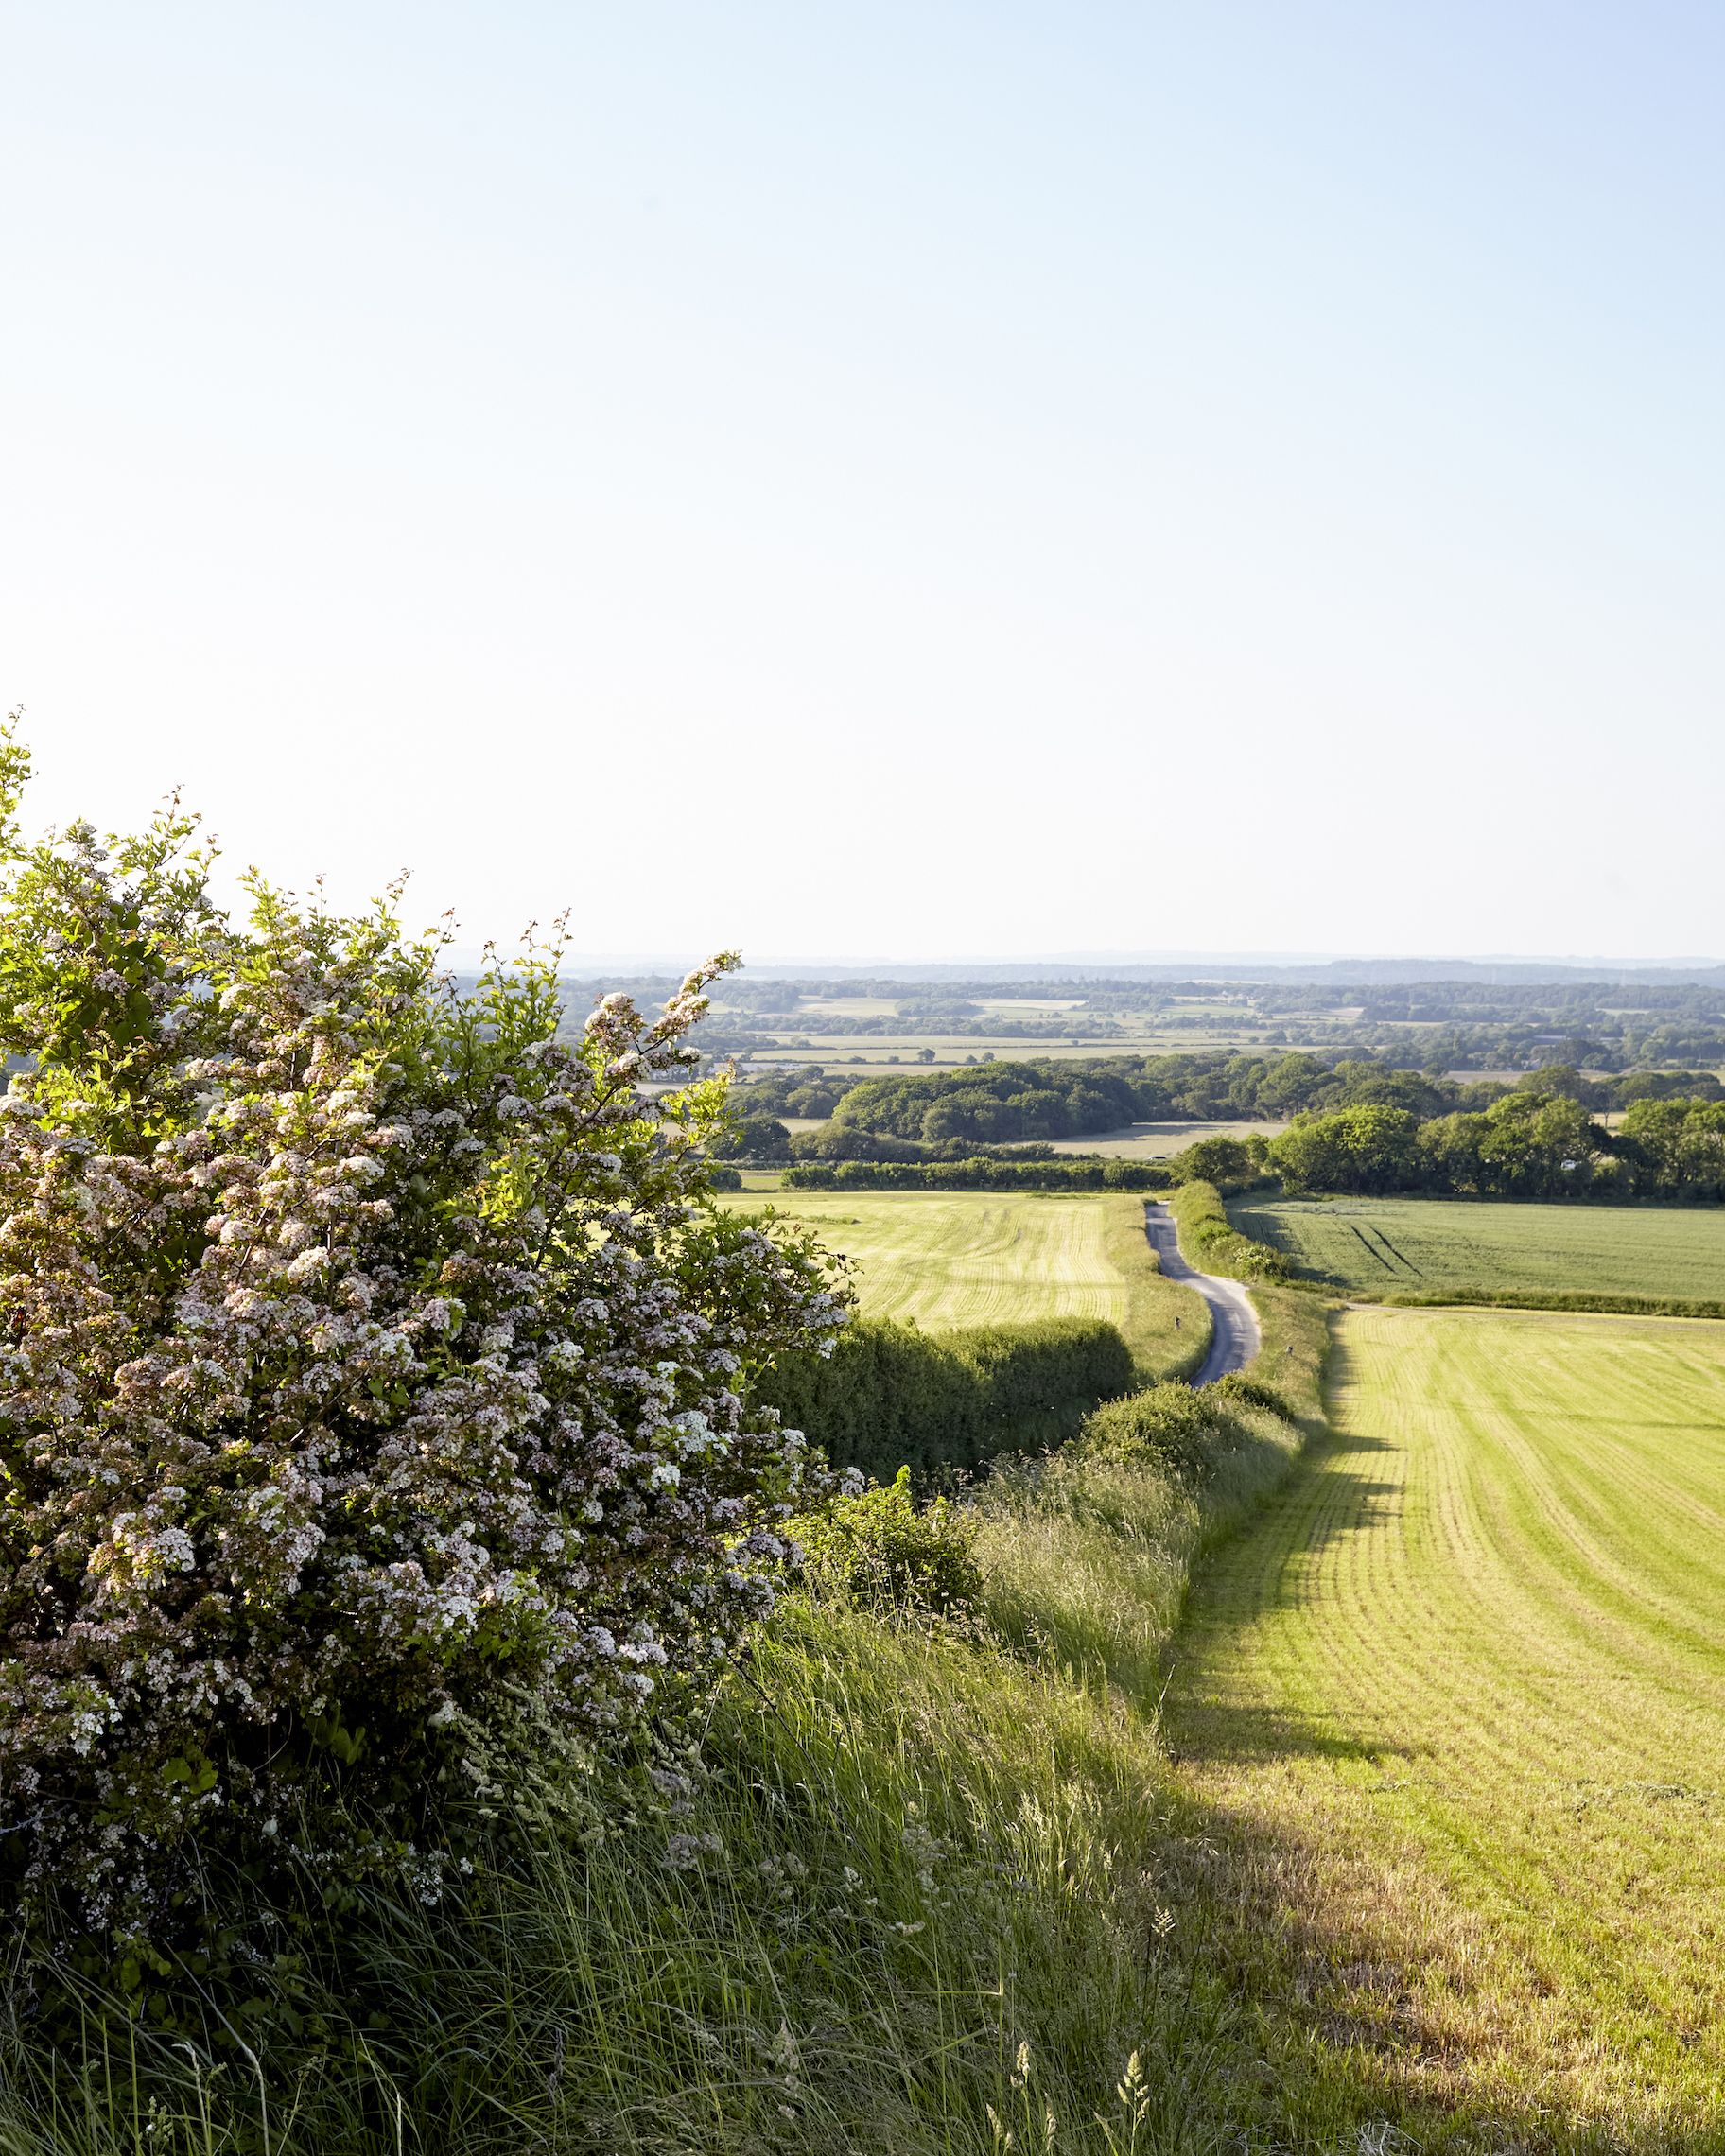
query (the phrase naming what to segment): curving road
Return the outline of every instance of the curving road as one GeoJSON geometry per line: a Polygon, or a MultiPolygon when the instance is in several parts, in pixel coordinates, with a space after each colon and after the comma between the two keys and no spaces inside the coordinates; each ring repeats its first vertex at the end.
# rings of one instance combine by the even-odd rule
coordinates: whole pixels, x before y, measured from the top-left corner
{"type": "Polygon", "coordinates": [[[1212,1320],[1212,1338],[1204,1362],[1189,1382],[1195,1387],[1245,1367],[1258,1353],[1262,1338],[1257,1316],[1245,1287],[1237,1280],[1198,1273],[1190,1266],[1179,1250],[1175,1222],[1166,1206],[1158,1201],[1145,1201],[1146,1236],[1157,1252],[1165,1277],[1193,1288],[1209,1305],[1212,1320]]]}

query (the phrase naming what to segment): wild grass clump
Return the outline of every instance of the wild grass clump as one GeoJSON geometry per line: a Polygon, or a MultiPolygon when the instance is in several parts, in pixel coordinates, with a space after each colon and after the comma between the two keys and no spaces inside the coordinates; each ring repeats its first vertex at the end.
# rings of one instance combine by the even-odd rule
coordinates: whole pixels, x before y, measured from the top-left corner
{"type": "Polygon", "coordinates": [[[464,1893],[432,1909],[371,1887],[324,1922],[295,1976],[261,1971],[270,2014],[172,2045],[128,2022],[122,2000],[91,1993],[89,2041],[59,2057],[16,2024],[1,2039],[0,2150],[7,2156],[130,2156],[145,2148],[269,2156],[345,2156],[376,2150],[709,2152],[995,2152],[995,2117],[1053,2113],[1057,2148],[1103,2156],[1103,2120],[1124,2121],[1114,2089],[1132,2055],[1147,2062],[1165,2127],[1140,2147],[1210,2148],[1195,2100],[1226,2012],[1168,1954],[1151,1856],[1159,1840],[1161,1771],[1152,1718],[1058,1680],[968,1628],[903,1623],[846,1600],[787,1599],[718,1705],[698,1755],[667,1752],[590,1790],[591,1823],[573,1837],[552,1821],[502,1842],[464,1893]],[[289,1992],[305,2035],[294,2038],[279,2009],[289,1992]]]}
{"type": "Polygon", "coordinates": [[[991,1625],[1024,1654],[1044,1657],[1081,1683],[1102,1679],[1145,1708],[1155,1703],[1165,1670],[1166,1646],[1182,1607],[1191,1563],[1207,1538],[1227,1530],[1286,1471],[1298,1449],[1298,1434],[1284,1414],[1234,1389],[1157,1385],[1096,1411],[1072,1447],[992,1476],[975,1501],[983,1523],[977,1546],[984,1578],[982,1606],[991,1625]]]}
{"type": "Polygon", "coordinates": [[[791,1519],[785,1534],[798,1545],[810,1585],[817,1591],[836,1589],[879,1608],[929,1610],[941,1615],[955,1615],[972,1608],[982,1581],[974,1556],[975,1514],[939,1496],[920,1510],[914,1504],[909,1468],[901,1468],[892,1484],[834,1494],[814,1510],[791,1519]]]}

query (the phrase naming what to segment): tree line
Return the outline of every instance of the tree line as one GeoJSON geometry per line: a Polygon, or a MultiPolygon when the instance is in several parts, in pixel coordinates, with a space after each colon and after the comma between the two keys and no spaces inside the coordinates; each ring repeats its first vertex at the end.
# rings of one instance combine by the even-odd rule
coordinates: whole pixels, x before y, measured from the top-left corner
{"type": "MultiPolygon", "coordinates": [[[[1125,1057],[1018,1060],[841,1084],[816,1069],[740,1085],[732,1094],[732,1134],[722,1142],[728,1156],[775,1161],[926,1161],[976,1157],[979,1149],[1024,1148],[1097,1135],[1139,1121],[1269,1121],[1369,1108],[1398,1111],[1415,1124],[1487,1114],[1501,1100],[1563,1099],[1589,1115],[1673,1098],[1718,1102],[1725,1092],[1712,1073],[1635,1071],[1605,1079],[1587,1077],[1571,1066],[1552,1066],[1516,1081],[1464,1081],[1363,1058],[1326,1059],[1298,1051],[1271,1056],[1213,1052],[1125,1057]],[[791,1134],[780,1118],[829,1119],[822,1130],[791,1134]]],[[[1508,1109],[1510,1125],[1523,1111],[1508,1109]]]]}
{"type": "Polygon", "coordinates": [[[1454,1112],[1422,1121],[1403,1107],[1364,1104],[1299,1118],[1275,1140],[1234,1145],[1229,1158],[1216,1151],[1231,1141],[1211,1141],[1207,1165],[1212,1178],[1234,1183],[1273,1173],[1290,1192],[1420,1193],[1525,1199],[1725,1200],[1725,1102],[1698,1098],[1637,1100],[1614,1130],[1594,1119],[1579,1102],[1562,1094],[1518,1088],[1478,1112],[1454,1112]]]}

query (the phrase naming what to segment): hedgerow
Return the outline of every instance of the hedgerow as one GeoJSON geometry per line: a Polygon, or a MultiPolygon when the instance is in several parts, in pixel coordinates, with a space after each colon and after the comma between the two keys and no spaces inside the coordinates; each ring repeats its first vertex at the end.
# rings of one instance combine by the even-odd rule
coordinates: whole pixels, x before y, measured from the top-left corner
{"type": "Polygon", "coordinates": [[[26,845],[15,819],[28,760],[9,727],[0,732],[0,1051],[22,1060],[0,1111],[0,1887],[15,1908],[156,1962],[183,1918],[189,1870],[219,1852],[333,1879],[384,1863],[433,1894],[450,1867],[431,1800],[475,1753],[539,1716],[589,1738],[628,1724],[652,1695],[701,1689],[741,1629],[769,1607],[779,1521],[806,1492],[802,1437],[747,1399],[758,1368],[794,1349],[817,1364],[844,1309],[810,1251],[709,1206],[700,1136],[717,1107],[711,1088],[642,1089],[678,1075],[720,958],[691,976],[656,1022],[608,996],[574,1045],[557,1040],[556,949],[489,966],[466,997],[440,976],[438,939],[404,940],[390,902],[351,920],[250,880],[251,918],[238,924],[216,906],[191,819],[171,807],[140,837],[102,845],[84,823],[26,845]]]}
{"type": "Polygon", "coordinates": [[[1002,1452],[1040,1448],[1071,1434],[1087,1410],[1131,1388],[1137,1378],[1131,1350],[1118,1330],[1104,1320],[1064,1319],[1016,1327],[984,1328],[933,1336],[890,1322],[863,1321],[848,1326],[827,1359],[806,1354],[784,1357],[761,1381],[761,1395],[822,1448],[836,1466],[856,1467],[883,1481],[908,1464],[920,1478],[943,1469],[972,1469],[1002,1452]]]}
{"type": "Polygon", "coordinates": [[[1230,1222],[1218,1189],[1208,1181],[1197,1179],[1182,1184],[1167,1202],[1176,1223],[1180,1243],[1189,1260],[1200,1267],[1235,1278],[1261,1282],[1288,1281],[1295,1278],[1294,1269],[1282,1252],[1241,1234],[1230,1222]]]}

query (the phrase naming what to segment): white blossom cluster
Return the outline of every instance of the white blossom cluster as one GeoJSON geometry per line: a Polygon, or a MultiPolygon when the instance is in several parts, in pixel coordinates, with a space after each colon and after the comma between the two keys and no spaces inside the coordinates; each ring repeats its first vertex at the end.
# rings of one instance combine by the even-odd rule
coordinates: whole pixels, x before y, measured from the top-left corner
{"type": "MultiPolygon", "coordinates": [[[[707,1205],[701,1139],[710,1088],[679,1084],[714,960],[650,1023],[620,995],[603,1000],[578,1042],[559,1039],[554,957],[494,966],[466,999],[438,974],[436,943],[403,944],[389,912],[343,922],[256,886],[251,925],[237,930],[209,903],[188,821],[174,814],[113,856],[81,826],[28,851],[10,837],[0,926],[0,1032],[19,1069],[0,1107],[0,1881],[71,1887],[84,1922],[129,1934],[148,1930],[189,1837],[253,1823],[272,1836],[289,1786],[328,1768],[383,1794],[421,1782],[450,1729],[525,1693],[590,1729],[631,1715],[665,1681],[699,1680],[772,1598],[766,1575],[804,1479],[801,1437],[746,1404],[748,1375],[773,1354],[828,1345],[845,1308],[816,1260],[707,1205]]],[[[18,777],[20,754],[0,737],[0,776],[18,777]]]]}

